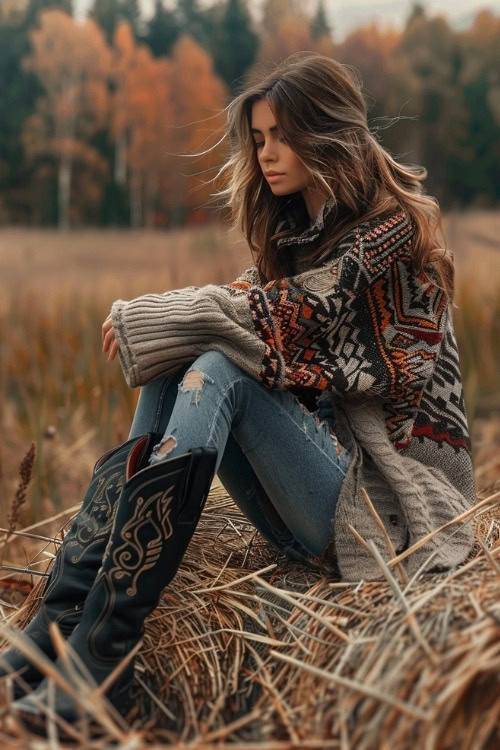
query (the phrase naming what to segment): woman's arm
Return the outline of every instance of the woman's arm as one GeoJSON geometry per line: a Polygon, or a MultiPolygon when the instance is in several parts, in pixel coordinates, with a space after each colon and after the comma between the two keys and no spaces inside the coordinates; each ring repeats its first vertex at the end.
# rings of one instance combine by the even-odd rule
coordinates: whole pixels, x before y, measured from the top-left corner
{"type": "Polygon", "coordinates": [[[341,395],[361,393],[377,395],[386,401],[395,438],[416,414],[425,384],[433,372],[443,334],[447,307],[444,293],[413,270],[411,260],[412,228],[403,218],[389,236],[374,229],[351,235],[339,258],[337,252],[324,266],[295,276],[256,285],[250,268],[232,284],[189,287],[160,294],[148,294],[130,301],[117,300],[112,305],[111,316],[119,346],[119,357],[128,385],[136,387],[169,373],[210,349],[221,351],[248,373],[267,386],[280,390],[293,386],[309,387],[341,395]]]}

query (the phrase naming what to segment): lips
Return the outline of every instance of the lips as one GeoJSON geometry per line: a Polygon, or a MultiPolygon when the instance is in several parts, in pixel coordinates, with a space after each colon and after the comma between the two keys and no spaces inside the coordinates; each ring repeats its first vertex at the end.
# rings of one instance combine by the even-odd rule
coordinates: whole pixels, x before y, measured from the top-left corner
{"type": "Polygon", "coordinates": [[[283,176],[283,173],[273,172],[267,172],[269,173],[265,173],[266,178],[267,177],[278,176],[283,176]]]}

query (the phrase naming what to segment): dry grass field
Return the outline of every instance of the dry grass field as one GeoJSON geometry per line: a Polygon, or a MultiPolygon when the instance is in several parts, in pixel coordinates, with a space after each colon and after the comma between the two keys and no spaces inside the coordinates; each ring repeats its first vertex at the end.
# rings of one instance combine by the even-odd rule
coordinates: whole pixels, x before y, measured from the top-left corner
{"type": "MultiPolygon", "coordinates": [[[[0,275],[3,293],[0,297],[0,421],[4,438],[0,446],[0,525],[4,524],[7,505],[16,488],[19,463],[34,440],[36,453],[33,477],[23,519],[29,524],[77,502],[78,494],[96,457],[111,444],[126,439],[140,390],[127,387],[117,359],[110,363],[101,351],[101,326],[114,299],[129,299],[147,292],[159,292],[188,285],[230,282],[252,261],[244,240],[220,226],[213,226],[173,232],[78,231],[67,234],[52,230],[0,229],[0,275]]],[[[455,251],[458,289],[454,321],[459,339],[469,419],[474,433],[474,450],[477,457],[480,485],[491,479],[489,447],[498,440],[500,403],[500,213],[475,212],[445,216],[444,224],[449,246],[455,251]]]]}
{"type": "MultiPolygon", "coordinates": [[[[192,747],[218,747],[227,737],[234,750],[253,747],[269,750],[297,747],[379,748],[422,747],[431,748],[489,748],[495,721],[487,696],[499,692],[490,681],[474,681],[500,665],[499,614],[493,614],[500,562],[483,548],[498,549],[499,509],[475,520],[478,531],[477,558],[459,583],[445,577],[405,590],[405,606],[426,616],[425,622],[406,618],[389,572],[386,582],[356,591],[292,574],[238,514],[230,499],[214,486],[206,523],[195,536],[186,564],[163,611],[163,623],[192,601],[202,602],[199,613],[181,627],[183,639],[219,626],[222,634],[208,637],[214,650],[197,645],[194,651],[163,644],[169,677],[156,694],[161,696],[173,679],[170,700],[183,707],[183,731],[167,720],[164,705],[151,733],[139,736],[149,740],[182,743],[197,737],[192,747]],[[233,630],[251,630],[243,601],[261,595],[261,611],[270,580],[289,594],[281,609],[282,630],[264,614],[266,647],[276,649],[286,639],[295,646],[283,651],[277,678],[272,680],[253,641],[253,667],[261,667],[259,683],[268,699],[259,707],[259,731],[252,729],[249,702],[225,704],[252,649],[252,638],[243,649],[233,630]],[[411,687],[392,669],[377,699],[376,658],[386,664],[387,653],[368,646],[369,640],[386,645],[388,632],[415,677],[411,687]],[[316,689],[327,703],[332,672],[351,676],[349,685],[340,677],[334,685],[345,690],[345,702],[338,700],[329,712],[327,736],[307,696],[316,689]],[[326,657],[322,644],[331,637],[330,619],[361,639],[355,662],[340,649],[326,657]],[[462,715],[463,702],[471,699],[470,688],[474,685],[482,720],[467,727],[462,715]],[[379,733],[369,738],[345,718],[354,712],[379,733]],[[346,615],[331,618],[332,597],[346,615]],[[195,698],[208,703],[202,723],[195,698]],[[201,534],[213,535],[213,545],[200,545],[201,534]],[[368,652],[374,672],[359,665],[368,652]],[[450,638],[445,661],[436,660],[450,638]],[[313,665],[309,671],[299,668],[303,659],[313,665]],[[313,670],[329,670],[329,681],[313,670]],[[301,701],[290,687],[300,684],[301,701]],[[401,741],[391,743],[390,726],[401,741]],[[246,584],[234,584],[251,570],[246,584]],[[432,699],[431,683],[441,679],[432,699]],[[229,554],[231,563],[218,578],[229,554]],[[270,727],[281,725],[276,738],[270,727]],[[240,721],[231,736],[230,723],[240,721]],[[361,683],[374,687],[362,692],[361,683]]],[[[0,426],[0,527],[6,528],[15,499],[22,500],[16,527],[40,537],[58,534],[82,496],[95,460],[103,451],[127,437],[139,391],[126,386],[117,359],[109,364],[101,350],[101,326],[113,301],[184,286],[231,282],[252,260],[243,240],[217,225],[175,232],[78,231],[65,234],[52,230],[0,229],[0,426]],[[28,486],[20,487],[19,468],[34,443],[34,461],[28,486]]],[[[445,232],[456,257],[457,289],[455,316],[473,445],[479,498],[496,497],[500,480],[500,213],[476,212],[445,215],[445,232]]],[[[25,534],[10,536],[7,546],[0,543],[0,561],[5,567],[29,564],[44,571],[55,547],[25,534]]],[[[0,620],[21,623],[29,609],[16,610],[30,590],[30,601],[36,603],[36,580],[1,570],[0,575],[0,620]]],[[[142,657],[142,673],[152,675],[152,643],[163,643],[158,624],[151,623],[142,657]]],[[[139,740],[118,731],[113,739],[137,748],[139,740]]],[[[29,747],[26,736],[17,735],[12,747],[29,747]]]]}

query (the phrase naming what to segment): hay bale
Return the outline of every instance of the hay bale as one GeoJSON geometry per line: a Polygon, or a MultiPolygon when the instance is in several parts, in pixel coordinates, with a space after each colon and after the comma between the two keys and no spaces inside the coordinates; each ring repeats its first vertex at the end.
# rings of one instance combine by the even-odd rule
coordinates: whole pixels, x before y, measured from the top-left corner
{"type": "MultiPolygon", "coordinates": [[[[137,659],[136,715],[133,733],[116,738],[124,745],[129,741],[173,744],[180,749],[188,742],[205,749],[226,746],[236,750],[253,747],[268,750],[287,748],[430,748],[495,748],[500,746],[500,600],[500,499],[497,495],[477,507],[467,522],[474,523],[477,543],[467,562],[452,572],[424,575],[406,583],[398,578],[397,566],[381,565],[381,581],[350,583],[332,581],[316,571],[290,561],[269,546],[221,487],[212,488],[202,517],[175,579],[165,590],[159,606],[148,620],[144,641],[137,659]]],[[[36,609],[36,596],[28,605],[31,616],[36,609]]]]}

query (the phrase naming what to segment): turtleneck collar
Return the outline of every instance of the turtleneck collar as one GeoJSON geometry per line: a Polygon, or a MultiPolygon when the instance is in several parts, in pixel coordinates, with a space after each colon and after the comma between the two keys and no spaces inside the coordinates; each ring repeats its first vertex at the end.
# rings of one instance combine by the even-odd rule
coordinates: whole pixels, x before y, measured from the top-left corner
{"type": "Polygon", "coordinates": [[[334,200],[330,197],[324,201],[319,210],[315,220],[310,222],[310,228],[315,228],[322,229],[324,225],[324,220],[334,205],[334,200]]]}
{"type": "Polygon", "coordinates": [[[297,224],[297,218],[292,212],[289,206],[284,210],[285,216],[278,224],[277,231],[281,231],[286,227],[297,231],[288,236],[277,240],[277,245],[280,247],[290,245],[302,245],[310,243],[316,240],[324,228],[325,220],[330,213],[334,206],[334,200],[330,196],[321,206],[314,222],[310,223],[301,229],[297,224]]]}

